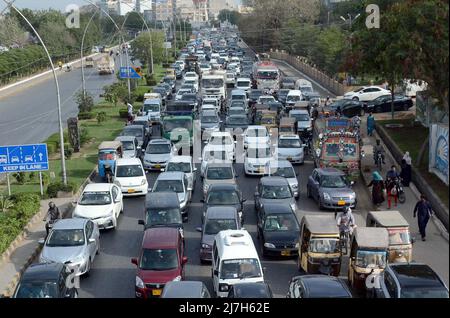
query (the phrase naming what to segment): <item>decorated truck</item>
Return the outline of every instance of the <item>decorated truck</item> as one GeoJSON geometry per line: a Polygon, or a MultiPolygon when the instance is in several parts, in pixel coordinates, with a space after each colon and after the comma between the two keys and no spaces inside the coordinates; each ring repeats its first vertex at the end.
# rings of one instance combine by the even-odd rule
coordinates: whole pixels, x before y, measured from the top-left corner
{"type": "Polygon", "coordinates": [[[319,117],[314,121],[313,138],[313,154],[315,166],[323,168],[330,167],[336,168],[345,172],[349,180],[356,181],[359,177],[361,165],[361,158],[364,154],[361,149],[361,142],[358,129],[353,127],[351,120],[346,118],[326,117],[319,117]]]}

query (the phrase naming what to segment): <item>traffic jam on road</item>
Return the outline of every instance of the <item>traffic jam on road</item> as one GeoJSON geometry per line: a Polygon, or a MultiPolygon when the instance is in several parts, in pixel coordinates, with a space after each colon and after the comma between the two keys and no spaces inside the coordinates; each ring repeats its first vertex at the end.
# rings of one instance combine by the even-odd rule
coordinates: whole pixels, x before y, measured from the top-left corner
{"type": "MultiPolygon", "coordinates": [[[[390,92],[377,87],[365,87],[334,101],[315,91],[311,82],[304,78],[287,76],[267,54],[255,54],[243,43],[235,29],[202,29],[196,32],[163,79],[150,93],[145,93],[143,106],[115,140],[101,142],[99,147],[98,182],[87,185],[78,199],[72,218],[56,222],[47,238],[41,241],[43,248],[38,260],[23,275],[14,296],[27,295],[39,273],[65,280],[71,275],[80,278],[79,285],[54,294],[63,297],[209,298],[214,297],[242,298],[419,297],[448,297],[448,290],[440,277],[426,264],[413,262],[414,247],[408,224],[398,211],[369,211],[365,226],[356,226],[353,214],[356,209],[374,209],[359,184],[363,142],[359,128],[366,111],[383,111],[383,103],[390,92]]],[[[399,97],[399,108],[406,109],[411,106],[399,97]]]]}

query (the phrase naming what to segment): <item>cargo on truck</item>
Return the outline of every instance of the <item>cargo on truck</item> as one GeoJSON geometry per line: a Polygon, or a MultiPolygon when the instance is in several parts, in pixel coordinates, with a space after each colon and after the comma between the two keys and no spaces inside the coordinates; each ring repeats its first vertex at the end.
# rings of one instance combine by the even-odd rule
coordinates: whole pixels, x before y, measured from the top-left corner
{"type": "Polygon", "coordinates": [[[100,75],[109,74],[113,74],[115,69],[115,67],[114,58],[112,57],[108,54],[102,54],[102,56],[97,61],[97,69],[100,75]]]}

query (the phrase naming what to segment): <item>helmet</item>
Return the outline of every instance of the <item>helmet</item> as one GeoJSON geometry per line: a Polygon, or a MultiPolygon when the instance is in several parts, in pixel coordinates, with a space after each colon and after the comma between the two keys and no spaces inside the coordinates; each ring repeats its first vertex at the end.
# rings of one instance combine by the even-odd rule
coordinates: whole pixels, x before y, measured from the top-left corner
{"type": "Polygon", "coordinates": [[[52,208],[56,207],[55,206],[55,203],[52,201],[49,202],[49,207],[52,208]]]}

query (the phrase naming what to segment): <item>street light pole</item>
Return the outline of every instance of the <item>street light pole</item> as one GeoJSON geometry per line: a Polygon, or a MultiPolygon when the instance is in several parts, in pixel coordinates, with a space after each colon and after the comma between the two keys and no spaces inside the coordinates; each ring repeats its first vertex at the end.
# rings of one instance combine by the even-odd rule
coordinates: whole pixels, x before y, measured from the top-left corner
{"type": "Polygon", "coordinates": [[[86,95],[86,85],[85,81],[84,64],[84,59],[83,55],[84,49],[84,42],[86,34],[90,24],[97,13],[98,12],[94,12],[87,24],[84,31],[81,43],[81,66],[82,84],[82,90],[84,98],[86,95]]]}
{"type": "Polygon", "coordinates": [[[27,18],[23,15],[21,11],[14,6],[13,4],[8,2],[9,1],[4,0],[4,2],[18,13],[26,22],[30,27],[37,37],[39,41],[43,47],[48,58],[51,66],[55,83],[56,89],[57,100],[58,118],[59,127],[60,147],[61,162],[62,176],[63,185],[67,185],[67,177],[65,161],[64,140],[62,121],[61,112],[61,101],[60,94],[59,85],[55,68],[53,62],[45,44],[39,34],[27,18]]]}
{"type": "MultiPolygon", "coordinates": [[[[361,14],[358,13],[353,19],[350,13],[348,13],[347,16],[349,17],[348,22],[349,20],[350,39],[350,48],[352,51],[352,39],[353,35],[352,30],[352,25],[353,23],[361,14]]],[[[342,16],[339,17],[345,22],[347,22],[347,19],[342,16]]]]}

